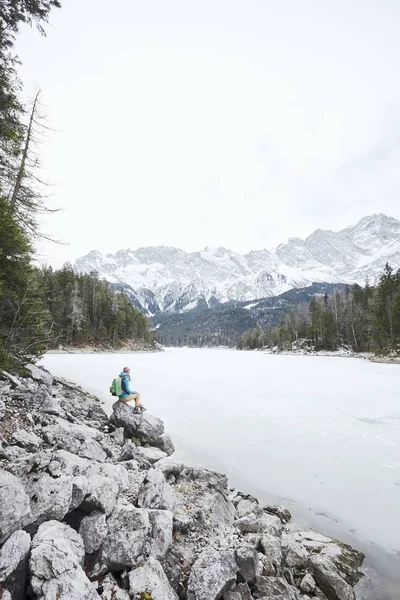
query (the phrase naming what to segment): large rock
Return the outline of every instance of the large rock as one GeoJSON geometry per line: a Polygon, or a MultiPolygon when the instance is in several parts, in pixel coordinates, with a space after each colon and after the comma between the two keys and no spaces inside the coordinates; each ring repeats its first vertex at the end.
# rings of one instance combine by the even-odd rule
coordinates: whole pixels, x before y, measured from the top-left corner
{"type": "Polygon", "coordinates": [[[283,532],[281,540],[281,545],[284,564],[290,568],[301,569],[307,566],[309,558],[309,553],[302,544],[298,542],[289,534],[283,532]]]}
{"type": "Polygon", "coordinates": [[[115,578],[109,573],[104,579],[101,584],[101,591],[102,589],[101,598],[103,600],[130,600],[131,596],[126,590],[120,588],[115,578]]]}
{"type": "Polygon", "coordinates": [[[51,392],[53,383],[53,376],[47,371],[32,364],[29,364],[25,366],[30,372],[32,378],[37,381],[46,385],[47,389],[51,392]]]}
{"type": "Polygon", "coordinates": [[[270,560],[271,564],[275,566],[276,570],[280,568],[282,560],[282,554],[281,539],[278,537],[268,533],[266,533],[261,536],[260,543],[260,547],[265,556],[270,560]]]}
{"type": "Polygon", "coordinates": [[[118,457],[118,461],[130,461],[128,460],[136,459],[138,455],[137,448],[136,446],[132,441],[128,440],[123,446],[118,457]]]}
{"type": "Polygon", "coordinates": [[[100,462],[104,462],[108,456],[101,446],[100,443],[93,439],[88,439],[83,442],[78,449],[78,453],[81,457],[90,459],[91,460],[95,460],[100,462]]]}
{"type": "Polygon", "coordinates": [[[151,465],[167,457],[167,454],[157,448],[153,447],[137,447],[136,449],[138,458],[139,456],[148,460],[151,465]]]}
{"type": "Polygon", "coordinates": [[[80,535],[65,524],[55,521],[48,521],[40,526],[37,533],[33,539],[30,562],[31,582],[32,589],[38,600],[92,600],[100,598],[84,572],[82,568],[85,553],[83,541],[80,535]]]}
{"type": "Polygon", "coordinates": [[[262,576],[257,579],[253,592],[255,598],[265,599],[276,598],[280,600],[300,600],[300,596],[295,588],[294,588],[284,579],[280,577],[266,577],[262,576]]]}
{"type": "Polygon", "coordinates": [[[0,545],[10,536],[8,535],[21,528],[22,523],[30,516],[30,504],[29,499],[20,480],[12,474],[6,471],[0,470],[0,545]]]}
{"type": "Polygon", "coordinates": [[[72,491],[71,502],[68,511],[69,513],[79,507],[82,503],[87,494],[88,490],[88,482],[87,478],[83,475],[79,475],[72,479],[72,491]]]}
{"type": "Polygon", "coordinates": [[[319,587],[330,600],[354,600],[355,596],[352,586],[344,580],[338,572],[336,567],[332,560],[326,556],[316,555],[311,558],[310,562],[315,580],[319,587]]]}
{"type": "Polygon", "coordinates": [[[23,429],[19,429],[13,433],[12,438],[16,445],[24,449],[28,452],[35,452],[39,449],[42,444],[42,440],[33,432],[29,432],[23,429]]]}
{"type": "Polygon", "coordinates": [[[62,520],[70,508],[72,497],[72,477],[68,475],[61,475],[57,478],[53,478],[48,474],[44,472],[36,474],[30,474],[24,481],[25,492],[30,496],[31,514],[24,520],[24,526],[31,532],[35,532],[40,524],[50,520],[62,520]]]}
{"type": "Polygon", "coordinates": [[[93,513],[83,518],[80,525],[79,532],[83,540],[86,554],[91,554],[100,549],[101,546],[107,535],[108,531],[105,514],[95,510],[93,513]]]}
{"type": "Polygon", "coordinates": [[[124,446],[125,442],[124,428],[122,427],[118,427],[111,435],[111,437],[116,445],[120,446],[124,446]]]}
{"type": "Polygon", "coordinates": [[[164,560],[172,543],[173,525],[173,516],[172,512],[165,510],[149,510],[148,512],[151,528],[151,536],[152,540],[150,554],[154,558],[160,560],[164,560]]]}
{"type": "Polygon", "coordinates": [[[0,591],[3,590],[3,599],[4,595],[4,591],[8,591],[13,600],[25,600],[26,595],[28,568],[28,563],[31,540],[29,534],[21,530],[13,533],[4,544],[0,551],[0,591]]]}
{"type": "Polygon", "coordinates": [[[235,520],[234,525],[242,534],[251,533],[269,533],[275,536],[280,536],[282,531],[282,524],[280,519],[276,516],[264,513],[259,515],[254,512],[252,512],[240,518],[235,520]]]}
{"type": "Polygon", "coordinates": [[[157,441],[160,436],[164,433],[164,426],[162,421],[158,418],[147,413],[137,414],[134,412],[134,408],[127,403],[117,401],[113,406],[113,424],[117,427],[123,427],[126,435],[128,436],[134,436],[144,443],[153,443],[157,441]]]}
{"type": "Polygon", "coordinates": [[[228,485],[226,476],[203,469],[196,469],[188,467],[180,463],[176,463],[167,458],[156,463],[155,468],[162,471],[167,481],[175,491],[176,505],[174,511],[174,529],[182,533],[191,532],[197,532],[203,535],[215,536],[219,533],[223,533],[227,527],[231,527],[234,519],[234,508],[228,497],[228,485]]]}
{"type": "Polygon", "coordinates": [[[190,600],[217,600],[235,584],[238,567],[231,552],[221,552],[211,549],[207,549],[201,553],[199,557],[194,564],[189,577],[187,599],[190,600]]]}
{"type": "Polygon", "coordinates": [[[140,415],[139,425],[137,429],[136,435],[142,442],[147,443],[153,443],[157,441],[160,436],[164,433],[164,425],[161,419],[157,417],[146,412],[140,415]]]}
{"type": "Polygon", "coordinates": [[[65,415],[64,411],[60,405],[59,401],[50,394],[47,387],[44,385],[40,385],[34,397],[34,402],[35,408],[39,411],[50,415],[61,416],[65,415]]]}
{"type": "Polygon", "coordinates": [[[308,594],[313,594],[316,587],[316,583],[313,577],[310,573],[307,573],[302,579],[299,586],[301,591],[308,594]]]}
{"type": "Polygon", "coordinates": [[[169,435],[164,433],[157,440],[153,442],[154,446],[158,447],[161,450],[167,455],[169,456],[173,454],[175,452],[175,448],[171,438],[169,435]]]}
{"type": "Polygon", "coordinates": [[[129,587],[132,597],[153,600],[178,600],[178,596],[170,585],[161,565],[158,561],[153,558],[149,558],[147,562],[141,566],[131,571],[129,575],[129,587]]]}
{"type": "Polygon", "coordinates": [[[364,559],[364,554],[346,544],[311,531],[305,532],[294,532],[293,537],[305,547],[310,552],[314,555],[318,554],[319,556],[327,558],[331,561],[340,575],[353,587],[358,582],[361,576],[360,568],[364,559]]]}
{"type": "Polygon", "coordinates": [[[167,510],[173,511],[175,504],[175,498],[170,485],[166,481],[164,475],[161,471],[154,469],[150,469],[147,474],[140,489],[137,502],[138,506],[143,508],[167,510]]]}
{"type": "Polygon", "coordinates": [[[235,592],[239,594],[241,600],[252,600],[251,591],[247,583],[242,583],[244,584],[238,584],[235,589],[235,592]]]}
{"type": "Polygon", "coordinates": [[[97,509],[109,515],[114,508],[119,491],[118,485],[114,479],[94,473],[88,473],[88,485],[87,494],[82,505],[85,510],[89,510],[97,509]]]}
{"type": "Polygon", "coordinates": [[[80,423],[71,423],[63,419],[59,418],[55,424],[47,426],[43,430],[44,437],[49,444],[57,446],[58,448],[89,459],[103,461],[106,459],[106,455],[98,443],[103,437],[103,433],[96,429],[80,423]]]}
{"type": "Polygon", "coordinates": [[[284,507],[285,506],[277,505],[268,505],[263,507],[264,511],[271,514],[278,516],[283,524],[287,523],[291,520],[292,516],[289,510],[284,507]]]}
{"type": "Polygon", "coordinates": [[[142,562],[150,555],[151,547],[151,534],[152,528],[147,511],[136,508],[130,504],[126,503],[119,503],[113,510],[107,521],[109,533],[104,542],[102,552],[102,560],[110,570],[119,571],[136,566],[142,562]]]}
{"type": "Polygon", "coordinates": [[[246,583],[254,584],[257,578],[260,574],[260,564],[259,557],[257,552],[254,548],[247,546],[241,546],[236,549],[236,562],[239,569],[240,574],[246,583]]]}

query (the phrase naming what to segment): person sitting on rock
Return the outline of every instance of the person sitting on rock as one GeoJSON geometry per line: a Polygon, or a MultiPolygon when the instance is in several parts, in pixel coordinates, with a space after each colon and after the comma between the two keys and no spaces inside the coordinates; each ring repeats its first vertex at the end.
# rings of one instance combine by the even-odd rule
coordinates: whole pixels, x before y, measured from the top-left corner
{"type": "Polygon", "coordinates": [[[121,383],[122,395],[118,396],[119,400],[123,402],[129,402],[134,400],[135,404],[135,409],[133,410],[137,413],[140,413],[146,410],[144,406],[141,403],[140,398],[140,394],[136,391],[130,390],[130,368],[125,366],[119,376],[121,383]]]}

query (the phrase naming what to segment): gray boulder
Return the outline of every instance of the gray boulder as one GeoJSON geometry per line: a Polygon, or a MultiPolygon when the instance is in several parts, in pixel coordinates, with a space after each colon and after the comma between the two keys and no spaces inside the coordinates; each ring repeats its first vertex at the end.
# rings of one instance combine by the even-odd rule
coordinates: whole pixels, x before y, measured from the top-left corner
{"type": "Polygon", "coordinates": [[[126,437],[134,436],[144,443],[153,443],[157,441],[160,436],[164,433],[164,426],[162,421],[158,418],[147,413],[140,414],[136,414],[133,407],[128,405],[128,403],[117,401],[113,406],[113,424],[117,427],[123,427],[126,437]]]}
{"type": "Polygon", "coordinates": [[[293,534],[294,539],[299,542],[312,554],[327,558],[331,561],[339,574],[353,587],[358,582],[361,576],[360,568],[364,559],[364,555],[360,552],[346,544],[311,531],[306,532],[297,532],[293,534]]]}
{"type": "Polygon", "coordinates": [[[236,591],[227,591],[229,592],[225,592],[223,596],[223,600],[241,600],[241,595],[236,591]]]}
{"type": "MultiPolygon", "coordinates": [[[[103,438],[103,433],[95,428],[79,423],[71,423],[62,418],[58,418],[55,424],[50,425],[44,428],[43,433],[45,438],[49,443],[67,451],[71,451],[68,446],[80,442],[79,446],[84,442],[91,439],[98,441],[103,438]]],[[[74,448],[71,452],[75,452],[74,448]]]]}
{"type": "Polygon", "coordinates": [[[134,459],[136,459],[138,454],[136,445],[131,441],[129,440],[123,446],[118,457],[118,461],[126,461],[134,459]]]}
{"type": "Polygon", "coordinates": [[[267,556],[262,553],[258,553],[260,565],[260,575],[267,576],[272,576],[276,575],[279,569],[278,568],[267,556]]]}
{"type": "Polygon", "coordinates": [[[280,577],[266,577],[262,576],[257,579],[253,592],[255,598],[275,598],[276,597],[283,600],[300,600],[300,597],[296,589],[291,586],[286,580],[280,577]]]}
{"type": "Polygon", "coordinates": [[[151,543],[150,556],[158,560],[164,560],[172,543],[173,525],[173,516],[172,512],[165,510],[147,510],[151,528],[151,543]]]}
{"type": "Polygon", "coordinates": [[[236,576],[238,568],[233,556],[232,552],[219,552],[213,549],[207,549],[201,553],[199,557],[195,562],[191,570],[188,583],[187,600],[218,600],[227,591],[232,588],[236,581],[236,576]]]}
{"type": "Polygon", "coordinates": [[[50,520],[62,520],[69,510],[72,498],[72,477],[68,475],[61,475],[55,479],[45,472],[35,474],[31,474],[24,479],[24,487],[30,499],[31,514],[24,519],[24,527],[31,533],[35,532],[40,524],[50,520]]]}
{"type": "Polygon", "coordinates": [[[254,584],[257,578],[260,574],[260,564],[259,557],[257,552],[254,548],[247,546],[241,546],[236,549],[236,556],[235,554],[236,561],[240,574],[246,583],[254,584]]]}
{"type": "Polygon", "coordinates": [[[275,567],[277,571],[280,568],[282,560],[282,554],[281,539],[271,534],[266,533],[261,536],[260,543],[260,547],[262,551],[265,555],[275,567]]]}
{"type": "Polygon", "coordinates": [[[98,474],[95,472],[87,474],[88,484],[87,494],[82,505],[85,510],[89,510],[97,509],[109,515],[114,508],[119,491],[118,485],[114,479],[98,474]]]}
{"type": "Polygon", "coordinates": [[[102,552],[102,560],[110,570],[120,571],[131,568],[141,563],[150,555],[151,545],[151,533],[152,529],[147,511],[136,508],[130,504],[126,503],[118,503],[108,518],[107,522],[109,533],[104,542],[102,552]]]}
{"type": "Polygon", "coordinates": [[[139,425],[137,429],[136,435],[142,442],[151,444],[157,441],[164,432],[164,425],[161,419],[153,415],[149,414],[146,412],[140,415],[139,425]]]}
{"type": "Polygon", "coordinates": [[[86,469],[84,474],[86,475],[89,480],[91,476],[97,475],[112,479],[117,485],[120,492],[126,490],[130,484],[129,474],[123,465],[109,463],[91,463],[89,469],[86,469]]]}
{"type": "Polygon", "coordinates": [[[122,427],[118,427],[111,435],[111,437],[116,445],[121,446],[125,445],[125,441],[124,428],[122,427]]]}
{"type": "Polygon", "coordinates": [[[35,452],[39,449],[42,444],[42,440],[33,432],[29,432],[23,429],[19,429],[13,433],[12,438],[16,445],[23,448],[28,452],[35,452]]]}
{"type": "Polygon", "coordinates": [[[153,558],[149,558],[146,563],[133,570],[129,574],[129,586],[130,592],[133,597],[140,597],[145,598],[146,596],[152,600],[178,600],[178,596],[172,588],[160,563],[153,558]]]}
{"type": "Polygon", "coordinates": [[[236,513],[238,518],[240,518],[253,513],[257,516],[261,515],[262,511],[261,507],[257,504],[259,503],[247,498],[243,498],[239,500],[239,501],[236,507],[236,513]]]}
{"type": "Polygon", "coordinates": [[[175,452],[175,448],[171,438],[169,435],[164,433],[157,440],[153,442],[154,446],[155,446],[161,450],[168,456],[172,455],[175,452]]]}
{"type": "Polygon", "coordinates": [[[63,523],[55,521],[48,521],[40,526],[32,542],[32,549],[30,561],[31,583],[32,589],[38,600],[72,600],[93,600],[100,598],[84,572],[82,567],[85,553],[83,541],[80,535],[63,523]]]}
{"type": "Polygon", "coordinates": [[[316,587],[316,583],[313,577],[310,573],[307,573],[302,579],[299,586],[301,591],[308,594],[313,594],[316,587]]]}
{"type": "Polygon", "coordinates": [[[0,591],[3,591],[3,599],[5,590],[8,591],[13,600],[24,600],[26,595],[29,555],[31,540],[29,534],[19,529],[11,535],[2,547],[0,551],[0,591]]]}
{"type": "Polygon", "coordinates": [[[140,415],[136,414],[133,408],[127,403],[117,401],[112,405],[113,412],[110,418],[110,420],[116,428],[123,428],[126,435],[130,436],[135,434],[138,427],[140,415]]]}
{"type": "Polygon", "coordinates": [[[115,578],[109,573],[104,579],[101,585],[102,589],[101,600],[130,600],[131,596],[126,590],[120,588],[115,578]]]}
{"type": "Polygon", "coordinates": [[[106,452],[102,448],[100,444],[96,440],[92,439],[88,439],[83,442],[80,446],[78,452],[79,456],[90,459],[91,460],[95,460],[100,462],[104,462],[106,460],[107,456],[106,452]]]}
{"type": "Polygon", "coordinates": [[[20,480],[12,474],[6,471],[0,470],[0,545],[15,531],[21,528],[22,523],[30,516],[30,502],[28,497],[20,480]]]}
{"type": "Polygon", "coordinates": [[[289,510],[284,507],[285,506],[277,505],[268,505],[263,507],[263,510],[268,513],[275,515],[280,518],[281,522],[284,524],[288,523],[291,520],[292,516],[289,510]]]}
{"type": "Polygon", "coordinates": [[[153,447],[143,447],[141,446],[136,448],[137,456],[144,458],[148,460],[151,465],[167,457],[166,453],[157,448],[153,447]]]}
{"type": "Polygon", "coordinates": [[[101,546],[108,533],[108,529],[106,521],[106,515],[98,511],[93,511],[91,514],[83,518],[80,525],[79,532],[83,540],[86,554],[91,554],[100,549],[101,546]]]}
{"type": "Polygon", "coordinates": [[[283,532],[281,540],[281,545],[284,564],[290,568],[301,569],[307,566],[309,558],[309,553],[302,544],[298,542],[289,534],[283,532]]]}
{"type": "Polygon", "coordinates": [[[31,376],[34,380],[42,383],[46,385],[47,389],[51,392],[53,383],[53,376],[47,371],[32,364],[25,365],[30,372],[31,376]]]}
{"type": "Polygon", "coordinates": [[[65,415],[64,411],[60,405],[59,401],[51,395],[45,385],[40,385],[34,397],[34,401],[35,407],[40,412],[52,415],[59,416],[63,416],[65,415]]]}
{"type": "Polygon", "coordinates": [[[176,497],[176,505],[174,511],[174,529],[183,533],[190,531],[213,536],[225,532],[226,527],[232,527],[234,516],[234,506],[228,499],[228,485],[226,476],[203,469],[196,469],[174,462],[167,458],[156,463],[155,468],[163,473],[166,480],[172,487],[177,489],[176,497]]]}
{"type": "Polygon", "coordinates": [[[269,533],[275,536],[280,536],[282,531],[282,524],[280,519],[276,516],[264,513],[260,516],[253,512],[235,520],[234,525],[242,534],[251,533],[269,533]]]}
{"type": "Polygon", "coordinates": [[[332,560],[326,556],[316,555],[311,557],[310,563],[316,583],[325,595],[331,600],[354,600],[355,597],[353,587],[343,579],[338,572],[336,567],[332,560]]]}
{"type": "Polygon", "coordinates": [[[246,583],[241,583],[243,584],[238,584],[235,588],[235,593],[239,594],[240,600],[252,600],[251,592],[248,584],[246,583]]]}
{"type": "Polygon", "coordinates": [[[79,507],[82,503],[87,494],[88,490],[88,481],[86,477],[82,475],[78,475],[72,479],[72,492],[70,505],[68,511],[69,513],[79,507]]]}
{"type": "Polygon", "coordinates": [[[173,511],[175,504],[175,498],[170,485],[166,481],[162,472],[153,468],[149,470],[139,491],[137,503],[139,507],[153,509],[157,509],[173,511]]]}

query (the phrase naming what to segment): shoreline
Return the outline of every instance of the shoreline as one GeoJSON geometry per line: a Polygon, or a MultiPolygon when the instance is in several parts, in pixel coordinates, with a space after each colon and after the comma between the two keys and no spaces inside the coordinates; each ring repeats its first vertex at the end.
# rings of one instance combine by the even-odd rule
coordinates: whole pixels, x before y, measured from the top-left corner
{"type": "Polygon", "coordinates": [[[366,360],[373,363],[390,364],[400,364],[400,357],[378,356],[368,352],[362,353],[339,351],[317,351],[295,350],[284,350],[275,352],[269,349],[264,349],[262,348],[258,349],[242,349],[237,351],[242,352],[242,351],[249,352],[259,352],[267,355],[284,356],[302,356],[334,358],[350,358],[366,360]]]}
{"type": "Polygon", "coordinates": [[[161,352],[164,349],[158,345],[154,347],[142,346],[144,347],[128,347],[114,348],[92,347],[91,346],[85,347],[71,347],[52,349],[46,351],[42,356],[49,354],[119,354],[151,353],[161,352]]]}
{"type": "MultiPolygon", "coordinates": [[[[191,539],[189,534],[190,528],[187,531],[187,521],[188,515],[186,514],[187,508],[184,508],[184,513],[178,512],[173,508],[172,513],[174,515],[175,529],[177,526],[176,532],[180,532],[179,536],[183,536],[184,540],[182,539],[179,547],[183,548],[185,552],[190,552],[191,558],[187,567],[192,571],[196,569],[196,565],[201,558],[207,551],[205,548],[207,548],[211,545],[216,545],[217,548],[221,548],[227,551],[232,552],[231,548],[237,548],[238,538],[241,544],[245,542],[247,548],[249,543],[252,544],[259,530],[261,535],[264,530],[259,528],[259,520],[263,521],[265,528],[265,532],[274,539],[274,546],[278,543],[282,545],[280,552],[282,563],[282,567],[275,567],[270,562],[268,567],[264,565],[263,576],[260,571],[257,577],[262,579],[263,585],[272,585],[272,583],[278,585],[277,581],[279,578],[279,586],[285,586],[285,592],[294,594],[296,589],[297,590],[301,589],[301,583],[306,575],[314,576],[321,587],[327,586],[326,588],[335,599],[336,600],[344,600],[350,597],[350,589],[355,584],[359,576],[357,575],[358,569],[357,567],[356,570],[347,563],[346,554],[351,550],[353,558],[358,565],[361,556],[354,550],[352,550],[348,546],[346,551],[342,543],[334,541],[334,538],[327,538],[316,533],[314,534],[313,530],[309,529],[307,535],[311,538],[307,542],[308,538],[304,538],[304,526],[296,523],[290,525],[291,515],[285,508],[276,506],[269,506],[265,509],[261,507],[258,500],[255,497],[241,491],[233,490],[232,488],[228,489],[228,484],[226,476],[219,473],[215,473],[212,471],[208,471],[202,468],[194,469],[183,465],[179,466],[182,463],[175,463],[172,459],[167,458],[167,454],[172,454],[173,450],[172,441],[165,438],[163,439],[162,450],[160,450],[160,446],[157,442],[157,436],[159,437],[161,431],[165,428],[160,420],[144,412],[144,416],[138,417],[133,417],[131,407],[125,404],[116,402],[113,406],[113,412],[110,420],[104,412],[104,417],[101,416],[102,410],[100,407],[101,401],[90,393],[86,392],[81,388],[72,383],[64,381],[59,378],[54,379],[48,374],[44,371],[35,367],[33,372],[36,374],[35,381],[40,381],[41,376],[46,382],[39,383],[39,389],[44,387],[46,384],[48,391],[45,400],[51,405],[45,410],[46,417],[42,414],[38,416],[42,423],[44,418],[47,424],[44,428],[48,431],[42,439],[42,443],[45,443],[45,447],[48,447],[48,442],[50,442],[50,447],[47,451],[45,448],[42,452],[53,453],[50,455],[54,456],[54,453],[60,452],[56,448],[62,448],[64,453],[63,458],[65,461],[67,452],[72,450],[72,446],[70,447],[71,441],[72,443],[71,436],[74,438],[76,428],[83,427],[88,428],[92,428],[93,432],[93,417],[88,420],[88,416],[83,417],[84,411],[86,407],[81,405],[86,403],[90,410],[88,414],[92,414],[93,410],[95,410],[96,416],[95,422],[103,423],[100,427],[102,433],[100,438],[98,433],[93,433],[93,443],[95,449],[95,440],[98,439],[97,445],[102,440],[106,440],[106,445],[102,447],[104,451],[108,448],[108,453],[112,455],[104,463],[104,465],[115,465],[115,468],[126,467],[130,462],[130,468],[133,468],[136,474],[135,477],[135,485],[138,489],[135,493],[135,497],[140,497],[140,491],[145,484],[146,479],[143,479],[140,475],[140,484],[142,487],[138,487],[138,482],[136,478],[141,469],[147,470],[147,478],[149,473],[159,469],[163,473],[166,478],[167,483],[163,484],[164,486],[169,486],[167,489],[171,488],[175,494],[178,503],[182,500],[184,507],[187,507],[194,503],[195,512],[191,518],[195,520],[189,520],[189,522],[193,524],[190,527],[198,527],[198,511],[203,511],[207,507],[207,513],[216,503],[218,510],[214,516],[216,520],[212,520],[207,526],[207,520],[206,513],[203,514],[204,522],[201,526],[201,530],[197,532],[196,536],[201,534],[207,538],[207,543],[205,547],[201,546],[199,549],[191,539]],[[342,579],[339,588],[336,589],[336,585],[337,577],[342,577],[336,573],[336,566],[330,562],[329,556],[331,551],[329,546],[326,547],[329,548],[327,558],[322,560],[322,565],[319,564],[320,560],[319,559],[320,555],[319,552],[324,553],[324,544],[333,544],[336,549],[335,552],[339,553],[343,562],[340,573],[343,574],[343,569],[349,569],[350,575],[349,573],[350,580],[346,582],[346,581],[342,579]],[[52,401],[48,392],[50,390],[48,382],[48,377],[52,378],[52,386],[55,382],[57,391],[56,396],[53,395],[53,399],[61,397],[61,403],[59,402],[52,401]],[[110,443],[114,444],[115,440],[115,434],[119,431],[119,438],[121,435],[121,428],[124,436],[128,435],[128,437],[122,437],[122,444],[118,441],[119,447],[119,451],[117,447],[115,451],[110,447],[110,443]],[[210,490],[209,486],[212,479],[213,483],[211,488],[213,491],[204,491],[201,485],[199,490],[198,487],[198,480],[200,477],[201,482],[203,478],[206,485],[206,490],[210,490]],[[180,491],[188,486],[192,486],[193,489],[189,496],[180,497],[180,495],[185,492],[180,491]],[[214,540],[215,529],[219,527],[221,518],[224,525],[218,537],[214,540]],[[73,398],[75,394],[78,401],[79,414],[73,413],[77,408],[76,403],[71,404],[71,395],[73,398]],[[219,497],[217,490],[221,484],[225,491],[222,497],[219,497]],[[143,423],[146,423],[145,433],[145,437],[141,440],[142,433],[140,433],[143,423]],[[72,424],[68,424],[69,418],[65,420],[64,412],[66,415],[70,414],[73,419],[72,424]],[[122,458],[116,458],[115,452],[117,451],[127,455],[122,458]],[[129,437],[133,427],[134,427],[135,435],[133,438],[133,444],[129,437]],[[326,583],[326,571],[328,569],[330,576],[330,583],[326,583]],[[347,595],[341,595],[340,588],[341,587],[345,586],[346,592],[347,595]],[[313,549],[313,545],[318,544],[319,551],[315,554],[313,549]],[[285,576],[285,569],[291,569],[291,578],[286,572],[285,576]],[[155,434],[150,430],[155,427],[157,428],[157,433],[155,434]],[[232,511],[235,511],[236,517],[235,515],[236,521],[233,520],[232,511]],[[151,463],[142,462],[149,460],[151,456],[151,463]],[[307,566],[309,561],[311,566],[310,565],[307,571],[307,566]],[[325,574],[325,575],[321,575],[321,569],[325,574]],[[61,440],[58,439],[60,435],[61,430],[61,440]],[[67,438],[64,437],[67,432],[68,434],[67,438]],[[52,431],[52,427],[54,432],[55,433],[48,433],[52,431]],[[203,507],[202,502],[206,502],[203,507]],[[61,442],[61,446],[57,445],[61,442]],[[182,474],[186,472],[186,476],[182,474]],[[294,530],[290,530],[292,526],[294,530]],[[317,535],[317,539],[313,538],[317,535]],[[314,560],[318,561],[314,564],[314,560]],[[171,446],[172,444],[172,451],[171,453],[171,446]],[[217,479],[214,481],[215,476],[217,479]],[[77,425],[73,425],[74,422],[77,425]],[[169,450],[167,452],[167,446],[169,450]],[[209,497],[211,493],[211,499],[209,497]],[[65,455],[65,450],[67,451],[65,455]],[[214,486],[216,486],[215,491],[214,486]],[[336,594],[335,596],[331,594],[336,594]]],[[[14,461],[15,465],[9,464],[10,472],[18,472],[21,468],[16,467],[16,454],[11,450],[16,446],[10,446],[8,452],[11,452],[8,456],[8,462],[11,463],[14,461]]],[[[266,554],[264,547],[264,551],[258,552],[259,558],[257,558],[252,549],[254,565],[258,564],[259,560],[264,560],[270,558],[268,552],[266,554]]],[[[82,456],[86,459],[88,455],[86,448],[82,455],[82,450],[78,449],[74,446],[76,452],[78,452],[78,456],[82,456]]],[[[32,435],[35,428],[36,434],[35,432],[36,438],[43,425],[41,423],[40,430],[37,425],[31,429],[32,435]]],[[[193,600],[204,598],[199,591],[199,595],[192,595],[193,600]]],[[[87,441],[87,433],[79,443],[84,445],[87,441]]],[[[136,572],[137,569],[142,567],[136,565],[130,565],[134,568],[130,573],[136,572]]],[[[96,504],[90,506],[91,510],[99,510],[99,508],[96,504]]],[[[78,596],[77,594],[76,598],[91,598],[92,596],[84,595],[86,596],[78,596]]],[[[164,596],[162,597],[154,596],[154,600],[164,600],[164,596]]],[[[382,600],[387,598],[392,600],[392,596],[382,596],[382,600]]],[[[373,595],[369,597],[374,600],[378,599],[376,595],[373,595]]],[[[220,595],[218,594],[214,596],[210,596],[210,599],[220,597],[220,595]]],[[[29,426],[25,421],[24,425],[28,430],[29,435],[29,426]]],[[[254,583],[251,577],[250,585],[256,585],[257,582],[254,583]]],[[[21,450],[21,446],[17,453],[22,453],[26,450],[21,450]]],[[[32,414],[35,415],[36,408],[32,409],[32,414]]],[[[96,454],[96,461],[100,460],[99,458],[99,454],[96,454]]],[[[165,598],[172,598],[172,595],[165,595],[165,598]]],[[[212,568],[211,564],[207,564],[207,569],[212,568]]],[[[234,555],[237,557],[238,550],[236,549],[234,555]]],[[[125,492],[121,491],[120,495],[123,496],[125,492]]],[[[360,581],[364,582],[368,580],[365,578],[360,581]]],[[[167,513],[168,512],[164,506],[163,510],[167,513]]],[[[112,518],[113,512],[111,512],[110,520],[112,518]]],[[[77,459],[68,458],[68,460],[75,460],[77,459]]],[[[172,532],[172,520],[171,522],[171,534],[172,532]]],[[[111,574],[113,573],[113,569],[111,567],[111,574]]],[[[21,417],[17,416],[17,421],[21,417]]],[[[97,595],[93,598],[101,597],[97,595]]],[[[367,598],[367,596],[362,596],[362,598],[367,598]]],[[[39,413],[43,413],[42,412],[39,408],[39,413]]],[[[90,501],[85,500],[86,504],[90,501]]],[[[368,564],[366,573],[368,573],[368,564]]],[[[190,575],[189,577],[189,586],[190,584],[190,575]]],[[[33,402],[35,402],[34,397],[33,395],[33,402]]],[[[17,386],[17,394],[18,392],[18,384],[17,386]]],[[[10,418],[14,418],[12,414],[10,418]]],[[[94,459],[94,455],[90,458],[94,459]]],[[[67,463],[65,467],[69,467],[67,463]]],[[[132,496],[128,496],[132,500],[132,496]]],[[[80,528],[78,532],[82,532],[80,528]]],[[[36,458],[35,462],[38,462],[36,458]]],[[[64,468],[62,472],[64,474],[64,468]]],[[[137,510],[140,510],[140,506],[137,510]]],[[[136,500],[135,505],[137,506],[136,500]]],[[[36,421],[34,416],[34,421],[36,421]]],[[[22,448],[24,448],[23,443],[22,448]]],[[[29,489],[27,491],[29,494],[29,489]]]]}

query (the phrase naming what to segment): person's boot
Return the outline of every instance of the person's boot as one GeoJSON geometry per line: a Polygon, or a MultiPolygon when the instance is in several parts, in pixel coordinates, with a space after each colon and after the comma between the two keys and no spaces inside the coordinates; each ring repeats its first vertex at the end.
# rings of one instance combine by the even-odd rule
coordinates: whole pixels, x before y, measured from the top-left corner
{"type": "Polygon", "coordinates": [[[133,410],[134,413],[137,414],[141,414],[142,411],[141,411],[140,407],[136,406],[135,407],[133,410]]]}
{"type": "Polygon", "coordinates": [[[141,406],[140,409],[141,412],[143,412],[147,410],[144,406],[141,406]]]}

